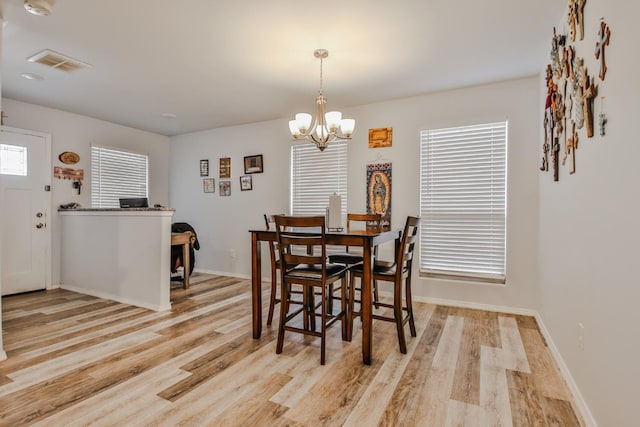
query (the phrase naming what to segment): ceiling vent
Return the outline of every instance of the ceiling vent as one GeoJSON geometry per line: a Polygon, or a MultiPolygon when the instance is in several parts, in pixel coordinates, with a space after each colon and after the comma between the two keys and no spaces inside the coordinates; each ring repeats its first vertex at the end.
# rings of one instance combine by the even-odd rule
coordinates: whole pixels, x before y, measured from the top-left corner
{"type": "Polygon", "coordinates": [[[32,56],[27,58],[27,61],[39,63],[46,66],[67,72],[71,72],[79,69],[92,67],[92,65],[72,58],[49,49],[44,50],[39,52],[32,56]]]}

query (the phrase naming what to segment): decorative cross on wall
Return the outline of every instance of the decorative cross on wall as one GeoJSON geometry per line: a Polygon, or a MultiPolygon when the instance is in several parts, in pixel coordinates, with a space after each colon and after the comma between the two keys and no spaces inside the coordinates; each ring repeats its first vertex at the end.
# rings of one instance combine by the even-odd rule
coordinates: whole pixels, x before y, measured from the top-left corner
{"type": "Polygon", "coordinates": [[[603,21],[601,21],[599,30],[598,35],[598,39],[596,43],[595,54],[595,58],[600,60],[600,67],[599,78],[604,81],[607,69],[605,59],[605,46],[609,46],[610,36],[610,30],[607,24],[603,21]]]}

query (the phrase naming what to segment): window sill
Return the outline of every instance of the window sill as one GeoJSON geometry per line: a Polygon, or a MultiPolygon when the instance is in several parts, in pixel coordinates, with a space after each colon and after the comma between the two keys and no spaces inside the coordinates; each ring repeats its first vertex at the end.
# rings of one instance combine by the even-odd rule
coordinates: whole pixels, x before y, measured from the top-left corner
{"type": "Polygon", "coordinates": [[[420,271],[418,276],[425,278],[439,279],[455,281],[471,282],[487,284],[491,284],[506,285],[506,277],[498,277],[475,275],[467,275],[459,273],[438,273],[430,271],[420,271]]]}

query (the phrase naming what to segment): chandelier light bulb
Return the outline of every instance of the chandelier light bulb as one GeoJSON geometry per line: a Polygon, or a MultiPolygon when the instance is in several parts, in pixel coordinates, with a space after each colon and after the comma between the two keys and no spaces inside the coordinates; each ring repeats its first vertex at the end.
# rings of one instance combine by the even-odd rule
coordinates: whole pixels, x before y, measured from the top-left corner
{"type": "Polygon", "coordinates": [[[291,133],[294,138],[295,139],[296,139],[300,136],[300,132],[297,121],[295,120],[290,120],[289,123],[289,128],[291,133]]]}
{"type": "Polygon", "coordinates": [[[298,129],[301,134],[305,134],[310,127],[312,122],[312,118],[311,114],[305,113],[297,113],[296,116],[295,121],[296,121],[298,125],[298,129]]]}
{"type": "Polygon", "coordinates": [[[355,126],[355,120],[353,119],[343,119],[340,126],[342,133],[348,138],[349,136],[350,138],[353,133],[355,126]]]}

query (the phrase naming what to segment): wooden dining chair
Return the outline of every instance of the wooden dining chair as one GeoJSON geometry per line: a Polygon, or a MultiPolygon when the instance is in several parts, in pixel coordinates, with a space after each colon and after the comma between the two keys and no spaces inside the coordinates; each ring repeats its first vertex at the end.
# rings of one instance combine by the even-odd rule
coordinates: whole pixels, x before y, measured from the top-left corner
{"type": "Polygon", "coordinates": [[[337,321],[341,320],[343,341],[347,339],[347,307],[346,278],[347,266],[327,262],[325,230],[325,216],[297,217],[276,215],[275,219],[277,239],[280,259],[281,297],[280,316],[276,353],[280,354],[283,349],[285,331],[296,332],[321,338],[321,364],[325,365],[326,329],[337,321]],[[334,315],[328,312],[329,286],[338,280],[342,282],[340,287],[341,297],[341,311],[334,315]],[[290,297],[291,287],[295,284],[304,286],[303,306],[289,312],[291,305],[287,302],[290,297]],[[316,289],[320,290],[320,302],[316,305],[314,297],[316,289]],[[316,330],[316,317],[320,317],[320,331],[316,330]],[[299,315],[302,315],[302,328],[300,324],[299,315]]]}
{"type": "MultiPolygon", "coordinates": [[[[412,337],[416,337],[416,331],[413,314],[411,291],[411,277],[413,256],[420,222],[420,218],[409,216],[406,221],[394,263],[386,263],[379,262],[374,264],[373,280],[393,283],[393,304],[378,302],[379,306],[393,309],[393,317],[372,314],[373,319],[388,321],[396,323],[400,350],[404,355],[407,351],[404,330],[404,326],[408,321],[412,337]],[[403,283],[405,296],[405,304],[403,307],[403,283]]],[[[354,306],[355,299],[354,292],[349,292],[349,304],[348,337],[351,341],[353,330],[353,321],[355,316],[361,316],[361,310],[356,312],[354,306]]],[[[362,281],[363,273],[362,264],[357,264],[350,269],[350,290],[354,290],[354,280],[359,277],[362,281]]]]}
{"type": "MultiPolygon", "coordinates": [[[[348,233],[358,226],[365,229],[371,229],[380,230],[382,217],[381,214],[366,214],[348,213],[346,227],[348,233]],[[354,223],[356,224],[354,228],[354,223]]],[[[344,252],[340,252],[329,255],[330,262],[348,265],[354,265],[363,261],[362,251],[358,252],[358,249],[354,250],[347,245],[344,252]]],[[[374,292],[373,299],[375,307],[378,308],[379,297],[377,284],[374,282],[373,290],[374,292]]],[[[377,246],[374,249],[374,260],[377,259],[377,246]]]]}
{"type": "MultiPolygon", "coordinates": [[[[268,312],[267,325],[271,325],[273,318],[275,304],[279,303],[280,299],[277,296],[277,279],[279,264],[277,245],[276,241],[270,241],[269,245],[271,268],[271,289],[269,309],[268,312]]],[[[264,214],[266,230],[274,229],[275,223],[274,215],[264,214]]]]}
{"type": "MultiPolygon", "coordinates": [[[[365,229],[380,229],[381,221],[381,214],[363,214],[347,213],[346,231],[348,232],[354,229],[354,223],[358,224],[365,229]]],[[[362,254],[354,250],[347,245],[344,252],[333,253],[329,255],[330,262],[348,265],[356,264],[363,261],[362,254]]]]}

